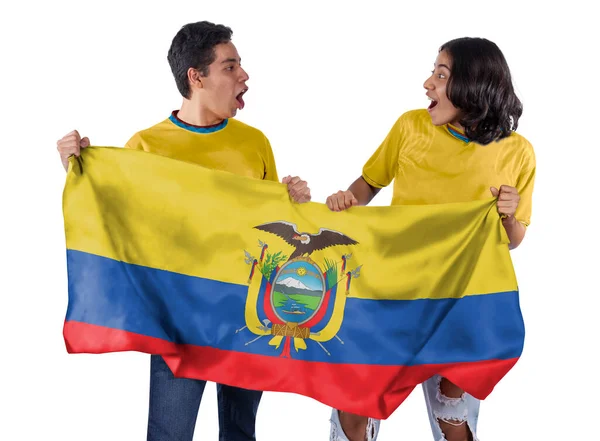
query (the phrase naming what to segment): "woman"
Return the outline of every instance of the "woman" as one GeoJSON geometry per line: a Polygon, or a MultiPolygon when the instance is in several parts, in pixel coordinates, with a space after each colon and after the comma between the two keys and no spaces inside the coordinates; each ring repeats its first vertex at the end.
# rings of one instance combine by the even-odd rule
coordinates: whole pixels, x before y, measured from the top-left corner
{"type": "MultiPolygon", "coordinates": [[[[392,205],[434,204],[469,201],[497,197],[497,206],[510,241],[510,248],[514,250],[522,241],[530,221],[533,188],[536,168],[533,148],[526,139],[515,133],[523,107],[514,91],[509,68],[501,51],[493,42],[478,38],[460,38],[444,44],[440,49],[431,75],[424,83],[427,97],[431,100],[430,108],[410,111],[399,118],[381,145],[364,166],[362,174],[346,191],[340,191],[327,198],[327,206],[334,211],[340,211],[355,205],[367,205],[381,189],[394,181],[392,205]]],[[[435,441],[476,440],[476,427],[480,402],[446,379],[436,376],[422,384],[435,441]]],[[[380,421],[333,410],[331,441],[359,441],[376,439],[380,421]]]]}

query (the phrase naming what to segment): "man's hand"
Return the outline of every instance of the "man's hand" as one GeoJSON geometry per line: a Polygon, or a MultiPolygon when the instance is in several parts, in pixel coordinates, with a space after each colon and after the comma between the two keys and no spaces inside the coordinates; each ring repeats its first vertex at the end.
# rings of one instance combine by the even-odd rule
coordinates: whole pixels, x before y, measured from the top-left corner
{"type": "Polygon", "coordinates": [[[307,186],[307,182],[302,180],[298,177],[286,176],[282,181],[282,183],[287,185],[289,195],[294,201],[298,203],[302,203],[309,202],[311,198],[310,188],[307,186]]]}
{"type": "Polygon", "coordinates": [[[330,210],[339,212],[356,205],[358,205],[358,200],[350,190],[344,191],[339,191],[332,195],[327,198],[326,203],[330,210]]]}
{"type": "Polygon", "coordinates": [[[88,147],[90,145],[90,141],[87,137],[81,138],[81,137],[76,129],[65,136],[57,142],[57,149],[60,155],[61,161],[65,170],[68,170],[69,157],[74,156],[78,157],[80,154],[80,149],[88,147]]]}

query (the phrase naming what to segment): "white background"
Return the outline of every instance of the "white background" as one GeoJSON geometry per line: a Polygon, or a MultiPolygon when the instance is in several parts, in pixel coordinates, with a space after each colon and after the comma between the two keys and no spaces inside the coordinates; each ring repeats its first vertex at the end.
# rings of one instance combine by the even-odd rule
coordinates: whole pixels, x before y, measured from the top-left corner
{"type": "MultiPolygon", "coordinates": [[[[598,439],[598,369],[592,360],[598,355],[599,240],[597,223],[598,179],[598,29],[588,2],[541,2],[534,8],[530,2],[389,2],[322,2],[106,2],[6,2],[0,17],[2,142],[1,181],[0,358],[0,440],[145,440],[148,400],[149,356],[143,354],[67,355],[61,334],[68,301],[61,196],[65,176],[56,151],[56,140],[75,128],[97,145],[123,145],[133,133],[165,119],[181,102],[165,58],[172,38],[183,24],[205,19],[229,25],[250,78],[245,110],[237,118],[262,130],[272,142],[280,175],[297,174],[309,181],[315,202],[324,202],[327,195],[349,185],[401,112],[428,105],[422,87],[442,42],[461,36],[483,36],[496,42],[506,55],[525,111],[518,130],[535,145],[538,167],[532,224],[523,244],[513,255],[519,281],[527,334],[523,357],[482,405],[478,435],[484,440],[598,439]]],[[[327,440],[329,435],[329,408],[302,396],[266,393],[258,410],[257,433],[258,440],[327,440]]],[[[431,440],[420,388],[382,426],[380,440],[431,440]]],[[[208,385],[200,410],[195,439],[217,440],[216,387],[208,385]]],[[[387,206],[392,196],[388,188],[373,203],[387,206]]]]}

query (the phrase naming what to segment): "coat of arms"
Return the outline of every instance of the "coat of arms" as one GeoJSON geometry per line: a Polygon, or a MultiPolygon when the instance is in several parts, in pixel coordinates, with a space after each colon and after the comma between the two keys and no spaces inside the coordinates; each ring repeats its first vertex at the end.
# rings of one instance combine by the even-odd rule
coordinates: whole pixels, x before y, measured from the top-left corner
{"type": "Polygon", "coordinates": [[[316,234],[300,233],[295,225],[284,221],[278,221],[257,225],[256,229],[276,235],[295,248],[289,258],[280,251],[272,253],[267,243],[259,239],[260,254],[257,258],[245,250],[246,263],[251,266],[248,282],[249,288],[245,311],[246,326],[236,332],[246,329],[258,336],[245,344],[251,344],[265,336],[271,336],[269,344],[277,350],[283,345],[281,357],[291,357],[292,344],[296,352],[306,348],[306,340],[315,341],[329,356],[330,352],[321,344],[334,338],[343,344],[337,333],[341,326],[346,297],[349,293],[351,279],[360,276],[360,266],[352,270],[347,270],[347,263],[352,254],[340,254],[339,260],[325,259],[321,266],[311,258],[311,254],[315,251],[335,246],[351,246],[359,243],[338,231],[322,228],[316,234]],[[340,294],[339,286],[342,282],[344,287],[340,294]]]}

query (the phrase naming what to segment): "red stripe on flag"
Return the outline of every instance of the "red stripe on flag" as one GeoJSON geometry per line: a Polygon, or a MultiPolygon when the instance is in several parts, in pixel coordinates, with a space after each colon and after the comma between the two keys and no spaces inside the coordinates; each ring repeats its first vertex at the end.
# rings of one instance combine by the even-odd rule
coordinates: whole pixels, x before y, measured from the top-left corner
{"type": "Polygon", "coordinates": [[[390,366],[367,364],[333,364],[251,354],[190,345],[178,345],[160,339],[115,329],[78,322],[69,321],[64,324],[64,336],[68,353],[100,353],[132,351],[163,355],[167,363],[176,376],[202,379],[249,389],[294,393],[310,397],[327,405],[344,411],[386,420],[416,386],[435,374],[442,375],[477,398],[484,399],[492,392],[493,388],[516,363],[519,358],[460,363],[405,366],[390,366]]]}
{"type": "Polygon", "coordinates": [[[152,354],[177,354],[179,349],[177,344],[161,339],[111,328],[73,321],[68,321],[64,323],[63,333],[68,353],[92,353],[97,354],[111,352],[117,352],[134,351],[152,354]]]}

